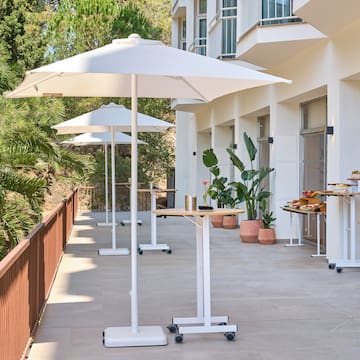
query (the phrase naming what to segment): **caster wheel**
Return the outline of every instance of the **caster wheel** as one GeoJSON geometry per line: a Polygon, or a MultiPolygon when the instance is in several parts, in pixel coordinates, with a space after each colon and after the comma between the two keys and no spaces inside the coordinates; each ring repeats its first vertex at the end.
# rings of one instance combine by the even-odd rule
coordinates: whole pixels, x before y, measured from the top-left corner
{"type": "Polygon", "coordinates": [[[179,334],[175,336],[175,342],[178,343],[182,343],[183,341],[183,335],[179,334]]]}
{"type": "Polygon", "coordinates": [[[341,268],[336,268],[337,273],[341,273],[343,269],[341,268]]]}
{"type": "Polygon", "coordinates": [[[220,323],[218,325],[220,326],[224,326],[228,324],[225,322],[220,323]]]}
{"type": "Polygon", "coordinates": [[[171,254],[172,252],[172,250],[170,248],[168,251],[167,249],[167,254],[171,254]]]}
{"type": "Polygon", "coordinates": [[[138,248],[137,251],[139,255],[142,255],[143,254],[143,250],[140,249],[142,248],[138,248]]]}
{"type": "Polygon", "coordinates": [[[178,330],[178,326],[174,324],[171,324],[168,326],[167,327],[170,333],[176,333],[178,330]]]}
{"type": "Polygon", "coordinates": [[[335,268],[336,264],[332,263],[331,262],[328,266],[330,270],[336,269],[335,268]]]}
{"type": "Polygon", "coordinates": [[[229,332],[224,334],[227,340],[229,341],[233,341],[235,338],[235,333],[233,332],[229,332]]]}
{"type": "Polygon", "coordinates": [[[138,223],[139,226],[142,226],[142,223],[138,223]]]}
{"type": "Polygon", "coordinates": [[[120,222],[121,226],[125,226],[125,225],[122,221],[121,224],[120,222]]]}

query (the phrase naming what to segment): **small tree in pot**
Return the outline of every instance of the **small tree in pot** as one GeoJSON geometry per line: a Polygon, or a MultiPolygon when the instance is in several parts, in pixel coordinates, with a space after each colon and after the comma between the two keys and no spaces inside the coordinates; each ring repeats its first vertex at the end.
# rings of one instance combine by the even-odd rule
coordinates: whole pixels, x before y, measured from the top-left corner
{"type": "Polygon", "coordinates": [[[259,229],[258,235],[258,239],[260,243],[265,244],[274,244],[276,241],[275,231],[273,227],[272,227],[274,222],[276,219],[273,215],[273,211],[267,211],[267,203],[265,199],[264,198],[260,205],[260,209],[262,213],[262,215],[263,227],[259,229]]]}
{"type": "Polygon", "coordinates": [[[227,151],[233,164],[240,172],[240,180],[232,182],[230,185],[235,189],[237,196],[237,202],[241,203],[245,201],[247,220],[243,220],[240,225],[240,238],[245,242],[257,242],[258,229],[262,226],[262,220],[258,218],[258,211],[260,203],[271,195],[271,192],[265,190],[263,184],[264,179],[275,169],[273,168],[262,168],[256,169],[254,165],[255,157],[256,159],[257,150],[251,138],[244,132],[243,137],[250,162],[250,169],[247,169],[244,164],[233,151],[234,150],[228,147],[227,151]]]}
{"type": "MultiPolygon", "coordinates": [[[[220,169],[218,165],[218,159],[216,155],[212,149],[207,149],[203,151],[203,158],[202,156],[204,166],[208,168],[210,172],[213,176],[213,178],[206,191],[204,197],[208,195],[211,199],[215,201],[218,208],[223,208],[229,201],[229,197],[231,194],[231,190],[228,186],[226,177],[220,176],[220,169]]],[[[218,215],[216,216],[212,216],[212,223],[214,227],[222,227],[223,219],[223,215],[218,215]]]]}

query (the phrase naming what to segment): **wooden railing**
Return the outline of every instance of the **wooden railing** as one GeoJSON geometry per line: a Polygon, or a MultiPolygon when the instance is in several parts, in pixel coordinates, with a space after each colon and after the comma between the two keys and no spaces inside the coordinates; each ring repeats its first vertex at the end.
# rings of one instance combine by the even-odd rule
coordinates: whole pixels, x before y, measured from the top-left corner
{"type": "Polygon", "coordinates": [[[0,262],[0,359],[9,360],[19,360],[24,358],[48,297],[62,254],[70,235],[78,207],[78,191],[75,190],[41,223],[0,262]]]}

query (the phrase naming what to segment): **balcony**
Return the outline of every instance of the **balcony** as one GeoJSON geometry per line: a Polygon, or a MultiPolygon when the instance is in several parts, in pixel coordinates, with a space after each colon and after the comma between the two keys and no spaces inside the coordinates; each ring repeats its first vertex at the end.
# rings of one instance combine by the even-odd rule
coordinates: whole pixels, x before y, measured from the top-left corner
{"type": "Polygon", "coordinates": [[[172,18],[186,17],[186,1],[184,0],[173,0],[172,9],[171,8],[172,18]]]}
{"type": "Polygon", "coordinates": [[[307,23],[302,22],[298,22],[299,18],[290,15],[290,17],[282,18],[260,20],[257,24],[248,31],[238,40],[237,47],[237,59],[244,61],[260,66],[266,69],[270,68],[284,61],[295,53],[300,51],[322,39],[327,38],[324,34],[307,23]]]}
{"type": "Polygon", "coordinates": [[[293,10],[296,15],[300,17],[323,33],[330,37],[341,29],[355,20],[358,19],[360,10],[360,1],[356,0],[349,0],[345,2],[340,2],[336,0],[293,0],[293,10]]]}

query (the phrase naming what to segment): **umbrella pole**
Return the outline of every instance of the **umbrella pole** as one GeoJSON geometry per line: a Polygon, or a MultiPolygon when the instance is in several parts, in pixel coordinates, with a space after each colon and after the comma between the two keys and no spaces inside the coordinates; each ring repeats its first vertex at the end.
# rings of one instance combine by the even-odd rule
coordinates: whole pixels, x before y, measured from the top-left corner
{"type": "Polygon", "coordinates": [[[137,173],[137,164],[138,160],[137,147],[137,80],[136,75],[132,75],[131,80],[131,131],[131,185],[131,203],[130,201],[131,209],[131,329],[135,334],[138,330],[138,289],[137,282],[138,284],[137,271],[137,188],[138,184],[137,173]]]}
{"type": "Polygon", "coordinates": [[[110,223],[109,222],[109,213],[108,194],[108,150],[107,152],[108,145],[106,142],[104,145],[105,167],[105,206],[106,220],[106,224],[110,223]]]}
{"type": "Polygon", "coordinates": [[[112,249],[115,250],[116,248],[116,196],[115,175],[115,133],[114,126],[111,126],[111,170],[112,192],[112,249]]]}
{"type": "Polygon", "coordinates": [[[137,246],[137,156],[137,75],[131,74],[131,102],[132,106],[131,123],[131,180],[130,196],[131,216],[131,289],[130,293],[131,297],[131,327],[110,327],[105,329],[103,335],[103,342],[106,347],[150,346],[167,344],[167,337],[163,330],[160,326],[138,326],[138,297],[137,246]]]}
{"type": "Polygon", "coordinates": [[[96,225],[101,226],[109,226],[112,224],[110,223],[109,222],[109,198],[108,179],[108,145],[105,141],[104,145],[104,149],[105,167],[105,180],[104,184],[105,188],[105,223],[99,223],[96,225]]]}
{"type": "Polygon", "coordinates": [[[112,197],[112,224],[111,222],[112,228],[112,247],[109,249],[99,249],[99,255],[129,255],[129,250],[126,248],[116,248],[116,199],[115,176],[115,131],[114,126],[111,126],[111,175],[112,197]]]}

